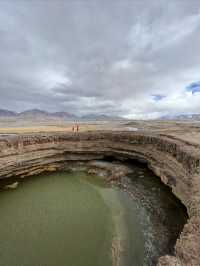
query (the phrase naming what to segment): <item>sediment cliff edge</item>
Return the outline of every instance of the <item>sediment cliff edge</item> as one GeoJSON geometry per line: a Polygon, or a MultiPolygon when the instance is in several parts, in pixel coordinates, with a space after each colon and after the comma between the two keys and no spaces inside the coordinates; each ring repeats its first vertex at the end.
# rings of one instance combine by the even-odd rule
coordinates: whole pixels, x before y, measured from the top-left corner
{"type": "Polygon", "coordinates": [[[200,148],[185,141],[156,133],[121,132],[103,131],[96,131],[96,132],[70,133],[43,133],[11,135],[0,135],[0,178],[21,177],[38,174],[45,171],[52,171],[61,170],[65,168],[70,161],[88,161],[96,159],[102,159],[111,156],[121,160],[130,159],[135,159],[147,163],[148,167],[159,177],[163,183],[170,187],[172,192],[186,206],[189,217],[188,221],[176,243],[174,256],[164,256],[159,259],[158,265],[167,265],[200,266],[200,165],[200,148]]]}

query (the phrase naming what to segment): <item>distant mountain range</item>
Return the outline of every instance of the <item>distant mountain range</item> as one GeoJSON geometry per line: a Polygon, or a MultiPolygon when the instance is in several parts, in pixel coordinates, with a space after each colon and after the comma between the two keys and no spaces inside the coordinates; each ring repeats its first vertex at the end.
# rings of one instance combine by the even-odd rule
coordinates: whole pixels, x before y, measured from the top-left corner
{"type": "Polygon", "coordinates": [[[0,117],[14,117],[18,114],[16,113],[15,112],[3,109],[0,109],[0,117]]]}
{"type": "MultiPolygon", "coordinates": [[[[0,119],[31,120],[36,120],[41,121],[49,120],[78,121],[114,121],[127,120],[123,118],[118,116],[111,116],[103,114],[98,114],[98,115],[93,113],[81,116],[77,116],[71,113],[67,112],[50,112],[38,109],[32,109],[21,112],[16,112],[4,109],[0,109],[0,119]]],[[[176,115],[166,115],[159,118],[159,120],[165,120],[186,121],[200,121],[200,114],[180,114],[176,115]]]]}
{"type": "Polygon", "coordinates": [[[55,120],[74,121],[108,121],[119,120],[123,120],[123,118],[115,116],[109,116],[102,114],[98,115],[94,114],[90,114],[82,116],[77,116],[73,114],[66,112],[48,112],[43,110],[37,109],[32,109],[24,111],[19,113],[4,109],[0,109],[0,118],[7,118],[31,120],[55,120]]]}
{"type": "Polygon", "coordinates": [[[200,121],[200,114],[180,114],[178,115],[169,115],[163,116],[159,119],[164,120],[170,120],[185,121],[191,120],[196,121],[200,121]]]}

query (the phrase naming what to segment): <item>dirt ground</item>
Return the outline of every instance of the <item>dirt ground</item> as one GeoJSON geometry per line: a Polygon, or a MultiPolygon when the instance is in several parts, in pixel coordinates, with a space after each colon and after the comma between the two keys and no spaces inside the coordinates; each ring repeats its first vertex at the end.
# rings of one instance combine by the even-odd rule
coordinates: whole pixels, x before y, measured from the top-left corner
{"type": "Polygon", "coordinates": [[[110,121],[78,122],[52,121],[28,121],[0,120],[0,134],[15,134],[26,133],[49,132],[71,132],[74,125],[75,131],[78,124],[80,132],[89,131],[103,130],[124,131],[139,131],[150,132],[162,135],[168,136],[172,136],[173,138],[180,139],[186,142],[192,143],[194,145],[200,146],[200,121],[160,121],[156,120],[152,121],[126,121],[128,120],[120,121],[110,121]]]}
{"type": "Polygon", "coordinates": [[[84,131],[91,131],[108,128],[110,129],[109,125],[105,125],[109,123],[107,122],[102,122],[98,123],[94,122],[75,122],[53,121],[30,121],[32,120],[26,121],[7,121],[3,120],[5,121],[0,121],[0,134],[10,134],[27,133],[48,132],[72,132],[73,126],[76,133],[77,129],[77,124],[79,128],[79,131],[83,132],[84,131]]]}

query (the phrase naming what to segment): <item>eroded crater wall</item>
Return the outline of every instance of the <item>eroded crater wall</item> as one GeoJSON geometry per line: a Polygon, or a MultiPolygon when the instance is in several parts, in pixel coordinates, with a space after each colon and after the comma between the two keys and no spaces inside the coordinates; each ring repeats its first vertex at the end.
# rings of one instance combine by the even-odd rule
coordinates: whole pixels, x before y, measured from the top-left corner
{"type": "Polygon", "coordinates": [[[200,261],[199,257],[200,251],[200,216],[199,212],[200,206],[200,176],[199,172],[200,156],[200,150],[196,147],[188,143],[165,136],[161,136],[157,134],[152,135],[148,134],[132,132],[88,132],[75,134],[69,133],[56,133],[1,136],[0,141],[0,178],[8,178],[12,176],[19,176],[23,177],[40,173],[44,171],[54,171],[63,168],[70,161],[81,161],[97,159],[101,159],[107,156],[113,156],[120,159],[135,159],[147,163],[149,168],[153,170],[157,176],[161,178],[162,182],[170,187],[172,191],[182,202],[186,207],[189,215],[189,219],[179,239],[177,240],[175,257],[167,256],[160,258],[159,265],[192,265],[196,266],[200,265],[200,261]]]}

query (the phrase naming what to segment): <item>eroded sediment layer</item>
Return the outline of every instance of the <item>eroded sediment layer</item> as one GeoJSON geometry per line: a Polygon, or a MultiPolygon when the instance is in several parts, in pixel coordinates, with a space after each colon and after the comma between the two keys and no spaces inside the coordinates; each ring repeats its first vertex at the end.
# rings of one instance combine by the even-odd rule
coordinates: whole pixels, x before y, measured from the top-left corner
{"type": "Polygon", "coordinates": [[[186,207],[189,215],[189,219],[183,230],[180,237],[177,241],[175,249],[175,256],[165,256],[159,259],[159,265],[200,265],[199,255],[200,251],[200,178],[199,170],[200,162],[200,152],[199,148],[189,143],[156,134],[151,135],[142,133],[130,132],[91,132],[87,133],[72,134],[68,133],[36,134],[9,136],[2,136],[0,139],[0,178],[7,178],[13,176],[19,176],[23,177],[40,173],[44,171],[52,171],[66,168],[69,161],[82,161],[105,158],[107,156],[112,156],[119,159],[136,159],[147,163],[150,169],[154,171],[156,175],[160,177],[163,183],[167,184],[171,188],[173,193],[179,198],[186,207]]]}

